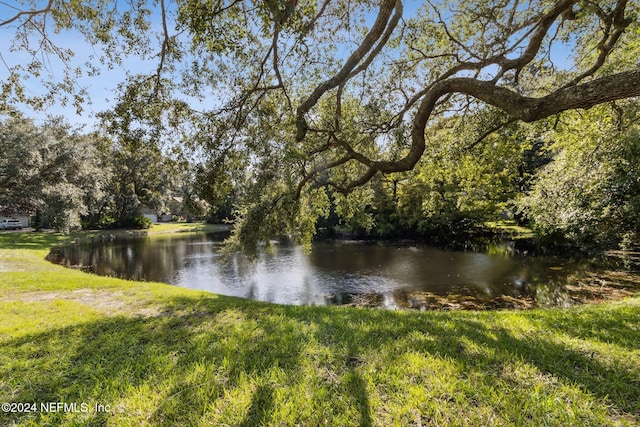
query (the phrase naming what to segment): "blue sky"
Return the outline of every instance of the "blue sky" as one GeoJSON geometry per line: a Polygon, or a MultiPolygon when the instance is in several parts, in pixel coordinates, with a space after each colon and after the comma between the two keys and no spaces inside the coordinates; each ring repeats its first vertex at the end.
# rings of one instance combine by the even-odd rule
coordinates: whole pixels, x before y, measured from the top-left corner
{"type": "MultiPolygon", "coordinates": [[[[109,109],[114,103],[114,98],[118,84],[124,81],[128,70],[132,73],[151,72],[158,66],[155,61],[144,61],[138,58],[129,57],[123,59],[123,67],[116,65],[111,69],[101,66],[101,74],[97,77],[82,77],[77,80],[78,86],[88,89],[92,104],[86,104],[82,115],[77,114],[74,106],[70,105],[64,106],[58,103],[47,109],[47,113],[30,110],[26,106],[22,111],[29,117],[42,121],[48,113],[57,116],[64,116],[70,124],[91,126],[96,122],[95,113],[109,109]]],[[[78,33],[73,31],[64,31],[57,34],[51,34],[51,40],[60,47],[70,49],[76,53],[71,65],[81,65],[90,60],[92,54],[99,56],[100,52],[94,47],[88,45],[78,33]]],[[[0,63],[0,80],[5,80],[8,74],[7,67],[16,64],[26,64],[30,59],[28,55],[23,52],[9,52],[9,43],[15,31],[15,26],[11,25],[7,27],[0,27],[0,53],[2,57],[0,63]]],[[[570,46],[561,46],[553,51],[555,61],[560,65],[568,63],[566,51],[570,50],[570,46]]],[[[15,9],[10,6],[10,2],[0,0],[0,22],[15,14],[15,9]]],[[[407,0],[404,7],[404,16],[412,15],[422,2],[407,0]]],[[[61,68],[62,64],[53,59],[48,69],[54,77],[62,77],[61,68]]],[[[31,95],[42,93],[42,87],[35,80],[27,83],[27,89],[31,95]]],[[[156,25],[160,25],[160,17],[156,16],[156,25]]]]}
{"type": "MultiPolygon", "coordinates": [[[[63,105],[59,101],[44,111],[35,111],[27,106],[21,108],[22,112],[27,116],[39,121],[44,120],[47,115],[62,116],[66,118],[68,122],[74,125],[86,125],[90,127],[96,122],[95,114],[108,108],[113,105],[115,92],[119,83],[123,82],[127,71],[136,72],[142,72],[153,70],[157,63],[146,62],[134,57],[130,57],[123,60],[123,68],[114,63],[113,68],[100,67],[100,75],[96,77],[83,76],[77,79],[77,87],[84,87],[90,95],[90,103],[85,103],[83,113],[78,115],[73,105],[63,105]]],[[[92,56],[96,57],[100,55],[100,47],[90,46],[78,32],[66,30],[58,33],[50,32],[48,36],[56,46],[74,51],[74,57],[71,63],[71,67],[80,66],[91,60],[92,56]]],[[[17,64],[26,65],[31,59],[30,55],[21,51],[10,51],[10,42],[16,32],[16,27],[13,23],[5,27],[0,27],[0,80],[5,80],[8,75],[8,68],[17,64]]],[[[49,74],[55,79],[62,79],[62,62],[53,56],[48,56],[47,69],[43,74],[49,74]]],[[[0,1],[0,22],[15,15],[15,7],[16,1],[0,1]]],[[[31,79],[25,84],[28,95],[38,95],[43,93],[43,87],[37,80],[31,79]]],[[[47,1],[40,1],[42,5],[47,1]]]]}
{"type": "MultiPolygon", "coordinates": [[[[113,104],[115,91],[118,84],[124,80],[126,70],[115,65],[113,69],[102,67],[100,77],[80,77],[77,81],[77,86],[87,88],[91,99],[91,104],[85,104],[82,115],[78,115],[73,105],[64,106],[58,102],[48,109],[48,113],[57,116],[64,116],[71,124],[92,124],[96,121],[94,114],[107,109],[113,104]]],[[[53,38],[58,46],[71,49],[76,53],[73,64],[80,65],[89,60],[91,52],[91,48],[75,34],[71,33],[57,35],[53,38]]],[[[25,52],[7,52],[5,46],[7,42],[6,36],[0,30],[0,50],[6,64],[26,63],[31,59],[25,52]]],[[[145,69],[152,70],[152,64],[146,64],[134,58],[130,58],[124,61],[127,67],[137,64],[134,68],[141,71],[145,69]]],[[[31,80],[26,83],[26,88],[29,94],[36,95],[43,93],[43,87],[35,80],[31,80]]],[[[49,69],[53,76],[62,78],[61,63],[57,59],[52,58],[49,69]]],[[[30,110],[26,106],[22,111],[28,116],[42,121],[47,113],[30,110]]],[[[0,64],[0,79],[4,80],[8,74],[5,64],[0,64]]]]}

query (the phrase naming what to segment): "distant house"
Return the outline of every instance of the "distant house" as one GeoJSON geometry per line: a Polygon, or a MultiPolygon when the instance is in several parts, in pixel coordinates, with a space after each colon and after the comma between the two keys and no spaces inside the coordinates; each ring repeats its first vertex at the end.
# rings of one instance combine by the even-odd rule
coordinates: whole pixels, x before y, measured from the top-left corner
{"type": "Polygon", "coordinates": [[[0,221],[7,219],[15,219],[19,220],[24,228],[30,227],[31,223],[30,218],[30,214],[21,212],[16,212],[14,213],[6,211],[0,211],[0,221]]]}
{"type": "Polygon", "coordinates": [[[173,215],[165,213],[163,213],[158,217],[158,221],[161,222],[169,222],[173,220],[173,215]]]}
{"type": "Polygon", "coordinates": [[[144,207],[141,207],[139,211],[142,215],[150,220],[153,224],[157,224],[158,222],[158,214],[147,207],[143,206],[144,207]]]}

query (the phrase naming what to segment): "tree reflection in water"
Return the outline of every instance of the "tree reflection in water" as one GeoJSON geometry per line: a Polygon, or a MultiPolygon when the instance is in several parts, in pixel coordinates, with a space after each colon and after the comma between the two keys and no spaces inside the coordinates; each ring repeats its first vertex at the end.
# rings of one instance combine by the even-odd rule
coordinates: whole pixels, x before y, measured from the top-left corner
{"type": "Polygon", "coordinates": [[[282,242],[274,244],[274,250],[263,254],[256,260],[251,260],[241,254],[225,255],[221,250],[222,235],[199,235],[195,236],[172,236],[96,242],[55,249],[49,256],[49,260],[68,266],[80,266],[97,274],[139,280],[157,281],[226,295],[284,304],[303,305],[349,305],[392,309],[405,308],[424,310],[433,309],[473,309],[526,308],[536,306],[566,306],[576,302],[568,283],[595,271],[593,263],[580,257],[564,258],[539,253],[535,247],[509,242],[473,244],[466,242],[457,250],[445,250],[409,242],[322,241],[314,244],[312,254],[305,254],[300,247],[282,242]]]}

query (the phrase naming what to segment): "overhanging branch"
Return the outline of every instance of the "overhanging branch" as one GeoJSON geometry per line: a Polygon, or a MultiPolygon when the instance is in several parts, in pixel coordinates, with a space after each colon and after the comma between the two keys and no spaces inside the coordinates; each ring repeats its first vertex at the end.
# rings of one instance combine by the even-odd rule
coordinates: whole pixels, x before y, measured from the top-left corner
{"type": "Polygon", "coordinates": [[[472,78],[452,78],[439,82],[432,86],[423,99],[413,120],[411,146],[407,155],[399,160],[391,161],[374,161],[359,153],[350,152],[350,157],[367,166],[366,172],[349,183],[339,186],[329,183],[339,191],[345,193],[368,182],[377,173],[391,173],[408,171],[414,167],[424,152],[426,146],[425,135],[426,126],[439,99],[450,94],[457,93],[470,96],[502,110],[512,117],[512,121],[518,120],[526,122],[533,122],[571,109],[587,109],[600,104],[616,100],[640,96],[640,68],[596,79],[586,83],[560,89],[544,97],[534,98],[523,96],[509,89],[498,86],[491,82],[477,80],[472,78]]]}

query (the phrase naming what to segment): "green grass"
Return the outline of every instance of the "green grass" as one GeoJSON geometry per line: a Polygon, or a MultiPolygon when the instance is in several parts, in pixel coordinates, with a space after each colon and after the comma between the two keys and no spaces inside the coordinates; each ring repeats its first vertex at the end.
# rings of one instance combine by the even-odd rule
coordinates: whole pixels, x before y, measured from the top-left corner
{"type": "Polygon", "coordinates": [[[0,249],[23,249],[48,251],[52,246],[72,243],[77,239],[81,241],[87,241],[92,238],[97,239],[110,237],[160,235],[176,233],[211,232],[220,230],[226,227],[221,225],[198,223],[181,223],[173,222],[153,225],[150,229],[142,230],[107,230],[75,231],[68,233],[63,233],[50,231],[42,232],[24,232],[20,233],[12,232],[0,232],[0,249]]]}
{"type": "Polygon", "coordinates": [[[534,233],[532,229],[522,226],[518,225],[514,220],[500,220],[498,221],[488,221],[483,224],[483,227],[493,233],[498,234],[508,235],[514,238],[530,238],[534,236],[534,233]]]}
{"type": "Polygon", "coordinates": [[[264,425],[347,426],[477,426],[482,425],[567,426],[640,425],[640,297],[602,304],[568,309],[480,312],[408,312],[350,308],[280,306],[221,296],[154,283],[138,283],[86,274],[44,262],[44,246],[63,242],[70,237],[38,236],[33,233],[10,233],[17,242],[9,243],[0,235],[0,402],[59,402],[88,404],[88,412],[0,413],[0,425],[208,426],[213,425],[254,426],[264,425]],[[95,412],[95,404],[108,405],[109,411],[95,412]]]}

